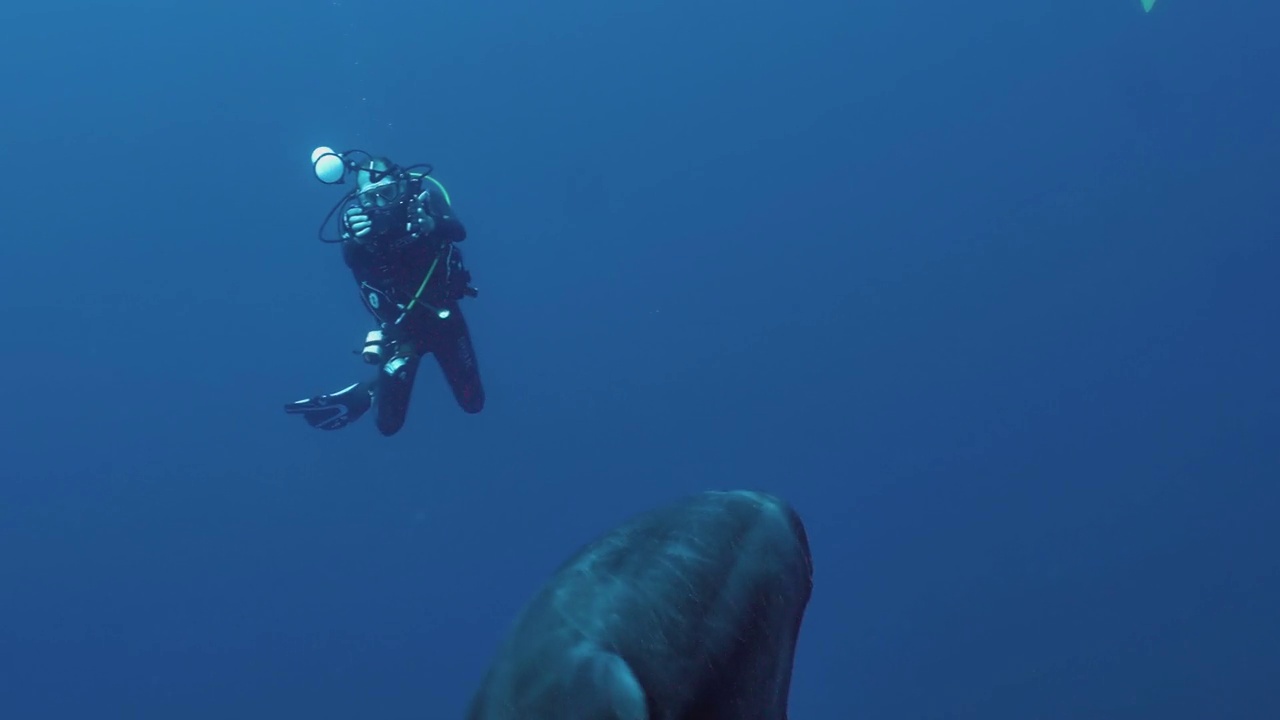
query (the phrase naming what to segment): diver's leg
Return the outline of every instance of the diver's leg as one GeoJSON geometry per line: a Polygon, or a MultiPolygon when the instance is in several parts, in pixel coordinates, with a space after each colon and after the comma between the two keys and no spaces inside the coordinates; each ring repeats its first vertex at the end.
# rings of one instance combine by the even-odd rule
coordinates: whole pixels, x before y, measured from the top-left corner
{"type": "Polygon", "coordinates": [[[444,320],[432,340],[431,349],[459,406],[466,412],[472,414],[479,413],[485,405],[485,394],[479,371],[478,363],[467,324],[460,310],[455,303],[448,319],[444,320]]]}
{"type": "Polygon", "coordinates": [[[421,358],[419,354],[414,353],[405,355],[396,354],[381,368],[374,389],[375,404],[377,412],[377,426],[380,433],[389,437],[396,434],[404,425],[415,379],[421,358]]]}

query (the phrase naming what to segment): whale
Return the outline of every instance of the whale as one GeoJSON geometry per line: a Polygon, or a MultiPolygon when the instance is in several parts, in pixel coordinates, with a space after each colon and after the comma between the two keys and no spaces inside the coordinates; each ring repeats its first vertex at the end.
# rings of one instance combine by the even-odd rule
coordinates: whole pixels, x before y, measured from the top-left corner
{"type": "Polygon", "coordinates": [[[786,720],[792,669],[802,623],[813,589],[813,564],[806,529],[796,509],[775,495],[744,490],[692,494],[633,517],[579,549],[555,571],[518,614],[497,649],[467,709],[467,720],[786,720]]]}

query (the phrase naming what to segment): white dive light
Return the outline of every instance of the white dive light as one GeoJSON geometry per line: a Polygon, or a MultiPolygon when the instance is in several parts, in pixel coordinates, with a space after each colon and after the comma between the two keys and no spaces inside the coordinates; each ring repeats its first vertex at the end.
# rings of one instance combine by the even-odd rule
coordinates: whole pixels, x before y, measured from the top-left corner
{"type": "Polygon", "coordinates": [[[320,181],[327,184],[333,184],[341,181],[345,172],[345,166],[340,156],[329,147],[322,146],[315,149],[311,156],[314,171],[320,181]]]}
{"type": "Polygon", "coordinates": [[[367,333],[365,344],[362,354],[365,361],[370,364],[379,363],[384,359],[385,339],[381,330],[374,330],[367,333]]]}

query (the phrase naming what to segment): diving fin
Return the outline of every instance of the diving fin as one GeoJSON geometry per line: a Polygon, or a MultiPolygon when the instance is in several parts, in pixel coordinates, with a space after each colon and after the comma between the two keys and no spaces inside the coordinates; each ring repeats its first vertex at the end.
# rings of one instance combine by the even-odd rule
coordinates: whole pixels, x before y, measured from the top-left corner
{"type": "Polygon", "coordinates": [[[300,415],[313,427],[323,430],[335,430],[343,428],[360,418],[372,406],[372,396],[366,383],[355,383],[339,391],[293,402],[284,406],[284,411],[288,414],[300,415]]]}

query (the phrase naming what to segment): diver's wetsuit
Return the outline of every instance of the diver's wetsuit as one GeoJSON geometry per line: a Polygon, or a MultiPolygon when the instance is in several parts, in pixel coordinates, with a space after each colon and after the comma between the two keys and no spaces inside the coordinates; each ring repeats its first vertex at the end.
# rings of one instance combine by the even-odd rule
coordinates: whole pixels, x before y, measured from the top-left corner
{"type": "MultiPolygon", "coordinates": [[[[430,192],[426,210],[436,223],[431,233],[405,243],[392,230],[371,241],[343,240],[342,254],[358,285],[365,306],[382,327],[385,337],[396,344],[369,389],[374,394],[378,429],[385,436],[395,435],[403,425],[422,354],[434,355],[460,407],[467,413],[480,413],[486,398],[468,328],[458,303],[462,297],[476,295],[456,244],[466,238],[466,228],[453,214],[445,195],[433,182],[425,181],[420,188],[430,192]],[[441,310],[449,310],[447,319],[438,317],[441,310]],[[414,302],[420,286],[423,291],[414,302]],[[430,279],[422,286],[430,271],[430,279]]],[[[394,227],[397,218],[386,221],[394,227]]]]}

